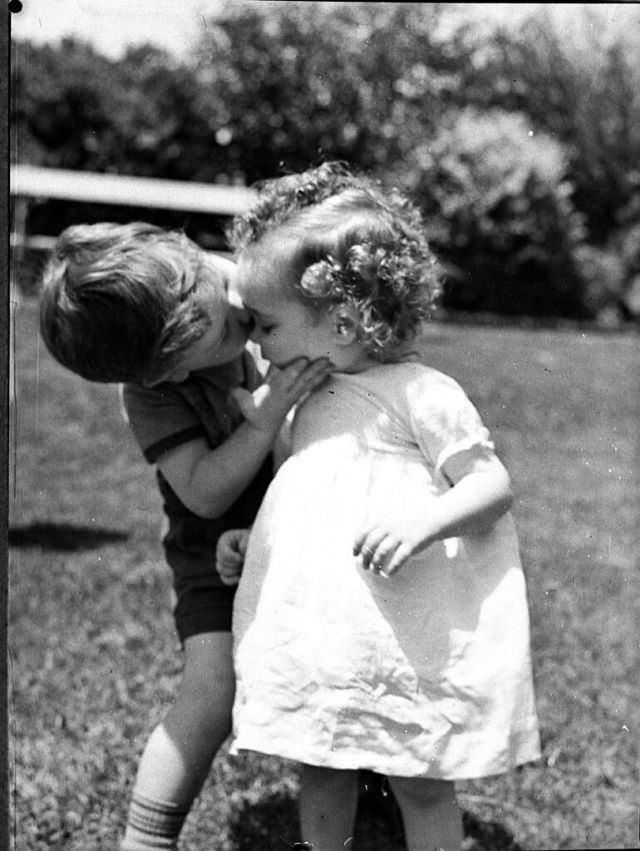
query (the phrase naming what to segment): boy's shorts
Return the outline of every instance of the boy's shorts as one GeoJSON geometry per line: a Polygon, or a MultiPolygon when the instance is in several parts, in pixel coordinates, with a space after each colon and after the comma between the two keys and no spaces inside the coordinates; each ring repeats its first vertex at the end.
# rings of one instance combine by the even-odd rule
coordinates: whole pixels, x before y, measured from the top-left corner
{"type": "Polygon", "coordinates": [[[191,636],[208,632],[231,632],[233,601],[236,587],[224,585],[215,568],[216,549],[221,534],[230,529],[245,529],[251,526],[273,474],[273,461],[269,455],[246,490],[220,518],[204,519],[189,512],[180,502],[159,472],[158,481],[165,504],[165,522],[162,540],[166,560],[172,570],[175,596],[174,616],[177,632],[182,643],[191,636]]]}
{"type": "Polygon", "coordinates": [[[208,632],[231,632],[232,615],[235,586],[227,586],[223,584],[211,561],[199,571],[191,565],[188,571],[181,571],[174,566],[174,618],[178,635],[182,644],[191,636],[208,632]]]}

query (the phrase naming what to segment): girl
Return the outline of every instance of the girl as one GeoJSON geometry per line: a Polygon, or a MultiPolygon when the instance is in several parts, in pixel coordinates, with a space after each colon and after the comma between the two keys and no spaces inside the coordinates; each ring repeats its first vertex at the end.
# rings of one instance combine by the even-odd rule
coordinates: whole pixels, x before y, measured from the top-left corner
{"type": "MultiPolygon", "coordinates": [[[[526,590],[512,518],[509,477],[475,408],[455,380],[419,362],[409,346],[432,309],[439,288],[436,268],[418,212],[398,193],[383,194],[375,182],[352,175],[338,165],[327,165],[265,184],[255,207],[235,224],[231,239],[239,253],[238,290],[255,323],[253,334],[265,357],[281,368],[298,356],[330,358],[336,368],[331,378],[299,406],[291,429],[291,453],[270,486],[250,535],[234,609],[234,642],[237,679],[233,750],[249,749],[303,762],[300,801],[302,837],[316,851],[338,851],[353,832],[359,768],[386,774],[401,808],[409,851],[458,850],[463,832],[452,781],[495,774],[540,756],[531,674],[526,590]]],[[[245,543],[237,533],[219,547],[218,569],[227,582],[235,582],[245,543]]]]}

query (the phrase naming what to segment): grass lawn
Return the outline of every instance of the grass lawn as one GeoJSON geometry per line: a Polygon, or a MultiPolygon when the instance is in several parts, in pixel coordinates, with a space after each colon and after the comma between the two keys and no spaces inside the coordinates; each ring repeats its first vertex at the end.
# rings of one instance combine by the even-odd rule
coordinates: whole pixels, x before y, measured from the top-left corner
{"type": "MultiPolygon", "coordinates": [[[[544,752],[543,759],[501,778],[459,784],[466,829],[483,851],[515,849],[638,848],[638,741],[640,714],[638,695],[640,596],[637,529],[640,524],[640,353],[637,335],[444,325],[435,327],[423,344],[429,362],[457,377],[482,412],[515,485],[515,509],[529,589],[535,681],[544,752]]],[[[35,303],[25,300],[18,310],[16,363],[18,392],[12,446],[9,650],[13,829],[16,851],[116,849],[139,753],[152,726],[168,706],[181,668],[170,610],[170,582],[159,542],[161,511],[151,469],[142,461],[120,415],[116,388],[86,383],[58,367],[38,343],[35,303]]],[[[229,758],[222,753],[184,830],[185,848],[195,851],[284,851],[295,837],[296,766],[272,758],[229,758]]],[[[354,848],[358,851],[401,851],[401,837],[373,797],[363,801],[354,848]]]]}

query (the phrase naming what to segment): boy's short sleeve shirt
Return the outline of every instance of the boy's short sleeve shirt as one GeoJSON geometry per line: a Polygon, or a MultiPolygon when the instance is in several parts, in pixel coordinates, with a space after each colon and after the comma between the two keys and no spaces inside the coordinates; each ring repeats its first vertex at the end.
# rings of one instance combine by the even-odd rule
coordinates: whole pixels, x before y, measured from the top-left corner
{"type": "Polygon", "coordinates": [[[184,383],[176,384],[167,382],[149,388],[135,383],[122,385],[122,398],[125,417],[147,461],[154,464],[165,452],[198,438],[204,438],[212,449],[224,442],[241,421],[241,415],[231,396],[234,387],[242,386],[252,390],[260,384],[261,378],[251,357],[245,353],[242,357],[228,364],[192,373],[184,383]]]}
{"type": "MultiPolygon", "coordinates": [[[[124,414],[147,461],[153,464],[167,451],[199,438],[204,438],[212,450],[228,438],[243,418],[231,395],[233,388],[241,386],[252,391],[263,381],[250,354],[246,353],[232,363],[191,373],[185,382],[178,384],[165,383],[149,388],[139,384],[126,384],[121,388],[124,414]]],[[[270,455],[244,491],[222,516],[211,519],[202,518],[190,511],[181,501],[159,469],[155,471],[168,524],[163,540],[165,556],[174,573],[174,586],[179,596],[186,583],[221,584],[214,567],[215,547],[220,534],[227,529],[248,527],[253,521],[273,474],[273,459],[270,455]]]]}

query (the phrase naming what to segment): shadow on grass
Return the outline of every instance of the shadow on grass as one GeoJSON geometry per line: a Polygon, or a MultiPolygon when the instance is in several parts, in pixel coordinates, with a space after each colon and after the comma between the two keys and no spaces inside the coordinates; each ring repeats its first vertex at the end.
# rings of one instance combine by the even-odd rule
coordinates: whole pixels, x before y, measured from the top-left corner
{"type": "MultiPolygon", "coordinates": [[[[297,800],[287,792],[278,792],[255,803],[246,800],[235,813],[227,831],[233,851],[291,851],[295,842],[301,842],[298,825],[297,800]]],[[[402,824],[391,815],[386,802],[380,802],[377,809],[371,800],[364,806],[361,800],[359,804],[353,848],[359,851],[404,851],[402,824]]]]}
{"type": "MultiPolygon", "coordinates": [[[[298,830],[297,801],[290,793],[280,791],[256,803],[245,801],[235,813],[229,828],[229,835],[234,851],[290,851],[294,843],[301,840],[298,830]]],[[[367,774],[361,781],[353,849],[359,851],[405,851],[404,836],[399,806],[382,778],[367,774]]],[[[464,810],[463,821],[466,851],[522,851],[511,833],[499,823],[484,821],[464,810]]]]}
{"type": "Polygon", "coordinates": [[[231,841],[231,847],[236,851],[287,851],[297,839],[297,811],[296,800],[288,792],[278,791],[255,802],[244,800],[239,808],[234,810],[231,822],[228,827],[228,836],[231,841]]]}
{"type": "Polygon", "coordinates": [[[524,851],[515,840],[514,835],[498,822],[484,821],[468,811],[463,811],[464,836],[473,840],[468,851],[524,851]]]}
{"type": "Polygon", "coordinates": [[[10,528],[8,537],[9,545],[15,547],[37,547],[45,550],[68,551],[78,551],[97,548],[106,544],[128,540],[129,532],[101,528],[92,526],[88,527],[62,523],[40,523],[36,522],[25,526],[10,528]]]}

